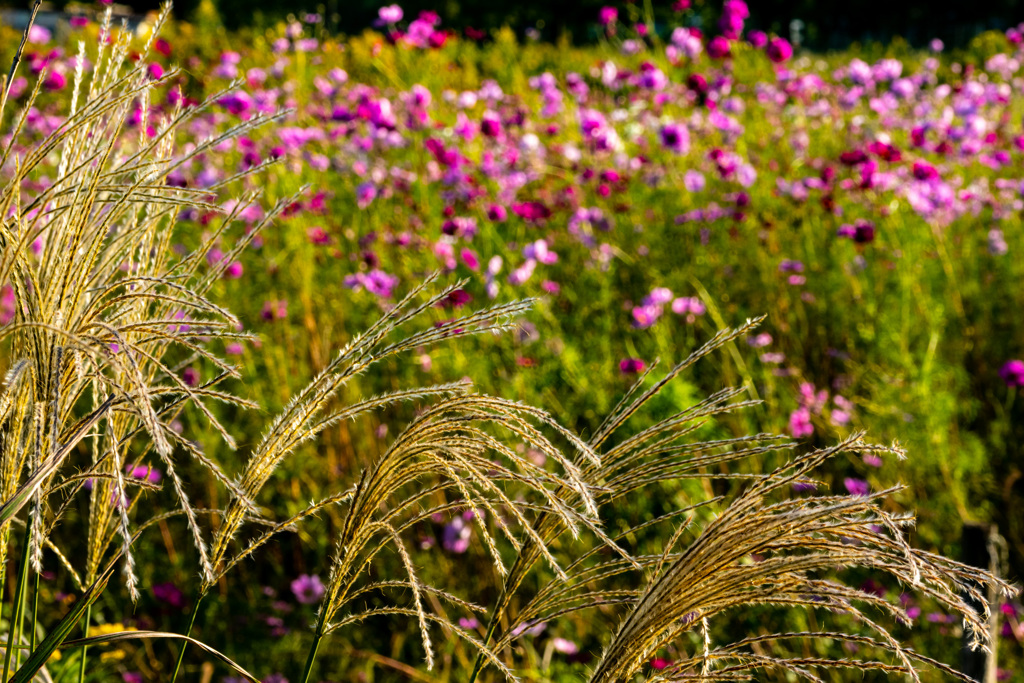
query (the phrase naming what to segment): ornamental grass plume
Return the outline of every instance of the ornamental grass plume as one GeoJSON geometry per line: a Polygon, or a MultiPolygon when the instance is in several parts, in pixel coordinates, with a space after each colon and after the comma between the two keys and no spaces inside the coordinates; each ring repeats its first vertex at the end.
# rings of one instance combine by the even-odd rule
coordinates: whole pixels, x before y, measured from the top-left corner
{"type": "MultiPolygon", "coordinates": [[[[232,448],[235,442],[207,405],[212,401],[243,407],[254,405],[217,388],[224,379],[239,376],[236,368],[212,352],[216,344],[247,340],[236,317],[205,296],[234,258],[210,261],[206,257],[235,224],[238,213],[256,199],[245,196],[196,250],[180,257],[171,244],[177,215],[187,207],[222,213],[208,198],[260,167],[254,167],[211,188],[189,189],[164,182],[168,174],[220,144],[275,117],[258,116],[179,155],[175,149],[175,131],[223,93],[196,107],[177,106],[166,118],[148,119],[153,94],[180,75],[176,68],[154,78],[143,59],[131,66],[132,33],[112,30],[108,10],[88,77],[85,43],[80,43],[73,83],[62,122],[39,142],[25,147],[26,123],[47,76],[44,68],[21,110],[8,120],[8,87],[19,67],[24,39],[9,72],[0,79],[0,121],[10,128],[0,152],[0,281],[11,284],[15,300],[13,319],[0,329],[7,365],[0,403],[0,560],[6,562],[13,527],[24,528],[10,639],[19,639],[30,572],[37,586],[44,553],[50,550],[85,594],[18,671],[15,680],[28,680],[81,618],[88,636],[90,605],[102,592],[118,557],[129,595],[139,596],[132,542],[147,525],[167,515],[184,515],[205,575],[213,574],[199,517],[177,467],[183,455],[230,491],[241,492],[220,466],[170,426],[187,405],[198,411],[232,448]],[[141,492],[160,487],[149,477],[125,476],[141,467],[152,468],[157,462],[178,501],[178,509],[150,521],[132,520],[141,492]],[[84,489],[88,489],[88,511],[80,535],[85,547],[61,548],[53,539],[53,530],[66,519],[84,489]],[[210,381],[192,384],[181,379],[182,368],[198,363],[214,368],[210,381]],[[141,111],[137,133],[129,129],[141,111]],[[81,469],[71,474],[71,460],[81,469]]],[[[144,58],[170,11],[166,6],[139,52],[144,58]]],[[[238,237],[229,258],[244,250],[262,225],[238,237]]],[[[4,676],[21,659],[5,655],[4,676]]],[[[33,607],[30,645],[35,646],[36,616],[33,607]]],[[[109,633],[103,643],[122,637],[109,633]]]]}
{"type": "MultiPolygon", "coordinates": [[[[900,447],[869,444],[858,433],[834,446],[797,455],[767,475],[729,473],[727,464],[795,447],[783,437],[765,434],[714,442],[689,439],[713,415],[748,407],[757,401],[738,401],[744,389],[726,389],[636,434],[622,436],[614,446],[603,448],[625,423],[676,376],[713,350],[750,333],[759,319],[732,330],[724,330],[645,391],[640,392],[653,367],[638,380],[588,443],[601,462],[584,470],[584,479],[595,487],[599,512],[612,509],[615,502],[661,482],[693,478],[749,480],[748,487],[726,505],[725,497],[704,499],[627,529],[611,540],[615,545],[651,529],[676,524],[675,530],[660,533],[661,551],[625,554],[618,544],[611,555],[600,541],[565,567],[568,575],[549,582],[514,611],[512,598],[539,557],[536,546],[526,545],[517,557],[490,618],[483,643],[500,653],[528,628],[581,610],[628,608],[588,680],[604,683],[632,680],[659,651],[691,631],[699,635],[704,649],[669,665],[650,680],[752,680],[756,670],[774,669],[818,682],[814,669],[878,670],[918,678],[917,667],[925,664],[962,680],[972,680],[940,662],[903,647],[871,610],[904,624],[911,620],[904,610],[873,593],[843,584],[840,573],[853,567],[868,568],[893,577],[962,616],[974,648],[988,648],[991,641],[985,592],[990,585],[1011,596],[1017,589],[986,572],[909,547],[903,535],[913,516],[888,513],[879,504],[902,487],[840,495],[787,498],[790,490],[815,490],[811,473],[830,458],[846,453],[905,456],[900,447]],[[712,647],[709,624],[727,620],[730,610],[757,605],[826,610],[848,614],[871,631],[871,636],[833,631],[763,634],[712,647]],[[759,645],[795,640],[828,639],[876,647],[893,655],[894,662],[820,657],[785,658],[765,655],[759,645]],[[695,527],[696,514],[709,505],[725,505],[702,529],[695,527]],[[980,615],[971,602],[985,606],[980,615]]],[[[563,532],[557,519],[540,515],[537,530],[549,545],[563,532]]],[[[489,661],[480,655],[470,681],[475,681],[489,661]]]]}

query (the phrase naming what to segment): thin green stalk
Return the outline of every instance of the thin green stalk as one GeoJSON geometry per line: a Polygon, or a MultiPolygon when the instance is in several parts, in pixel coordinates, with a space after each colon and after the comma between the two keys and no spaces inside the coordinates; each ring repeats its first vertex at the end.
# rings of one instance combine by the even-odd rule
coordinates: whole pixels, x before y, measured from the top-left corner
{"type": "MultiPolygon", "coordinates": [[[[83,646],[82,649],[80,662],[78,683],[84,683],[86,669],[87,655],[87,646],[83,646]]],[[[89,605],[86,610],[84,617],[83,634],[83,638],[88,638],[89,634],[91,617],[91,605],[89,605]]]]}
{"type": "Polygon", "coordinates": [[[24,600],[26,592],[27,575],[29,563],[28,558],[30,543],[32,522],[30,517],[25,530],[19,569],[19,576],[16,591],[15,602],[8,630],[7,644],[4,662],[3,674],[0,681],[6,682],[9,678],[13,653],[20,640],[20,627],[24,600]]]}
{"type": "Polygon", "coordinates": [[[34,573],[34,582],[33,605],[31,623],[30,646],[30,652],[35,650],[36,645],[37,631],[38,606],[39,594],[40,572],[34,573]]]}
{"type": "MultiPolygon", "coordinates": [[[[488,623],[487,631],[482,642],[484,647],[488,647],[497,627],[499,614],[504,610],[507,604],[506,598],[508,585],[507,582],[503,582],[501,594],[499,596],[495,609],[492,613],[488,623]]],[[[485,658],[483,652],[478,652],[473,670],[468,683],[475,683],[484,666],[485,658]]]]}
{"type": "Polygon", "coordinates": [[[308,683],[316,656],[321,642],[324,636],[319,631],[314,634],[314,640],[311,646],[303,672],[299,679],[299,683],[308,683]]]}
{"type": "MultiPolygon", "coordinates": [[[[200,604],[205,594],[198,597],[195,601],[193,609],[189,620],[189,624],[185,635],[190,636],[197,616],[200,604]]],[[[182,644],[172,677],[171,683],[174,683],[181,668],[188,643],[187,641],[182,644]]]]}

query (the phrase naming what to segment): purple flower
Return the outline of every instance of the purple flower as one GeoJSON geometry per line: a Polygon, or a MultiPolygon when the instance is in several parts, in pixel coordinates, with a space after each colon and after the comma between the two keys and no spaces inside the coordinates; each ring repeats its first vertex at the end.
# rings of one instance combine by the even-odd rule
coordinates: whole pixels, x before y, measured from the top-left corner
{"type": "Polygon", "coordinates": [[[779,263],[779,271],[783,273],[800,273],[804,271],[805,267],[801,261],[785,259],[779,263]]]}
{"type": "Polygon", "coordinates": [[[697,171],[693,170],[689,170],[684,174],[683,183],[685,188],[690,192],[699,192],[704,190],[706,186],[706,181],[704,175],[697,171]]]}
{"type": "Polygon", "coordinates": [[[159,601],[165,603],[169,606],[175,609],[181,609],[185,603],[183,592],[173,583],[166,582],[153,585],[151,589],[154,597],[159,601]]]}
{"type": "Polygon", "coordinates": [[[990,255],[997,256],[1005,255],[1008,251],[1008,246],[1006,242],[1002,231],[997,228],[992,228],[988,233],[988,248],[990,255]]]}
{"type": "Polygon", "coordinates": [[[195,387],[199,382],[199,375],[197,370],[193,367],[189,366],[182,371],[182,380],[188,387],[195,387]]]}
{"type": "Polygon", "coordinates": [[[875,226],[871,223],[867,221],[860,221],[855,224],[853,238],[854,242],[861,244],[866,244],[872,242],[875,237],[875,226]]]}
{"type": "Polygon", "coordinates": [[[144,683],[144,678],[142,674],[138,672],[126,672],[121,673],[121,676],[123,683],[144,683]]]}
{"type": "Polygon", "coordinates": [[[667,149],[678,154],[684,154],[688,152],[690,142],[688,129],[683,125],[674,123],[669,123],[662,126],[660,130],[660,136],[662,145],[667,149]]]}
{"type": "Polygon", "coordinates": [[[444,527],[442,533],[442,546],[447,551],[456,554],[460,554],[464,553],[468,550],[472,533],[471,527],[463,517],[457,516],[444,527]]]}
{"type": "Polygon", "coordinates": [[[1018,360],[1011,360],[1006,362],[1000,370],[999,375],[1008,387],[1024,387],[1024,361],[1018,360]]]}
{"type": "Polygon", "coordinates": [[[372,182],[364,182],[357,187],[356,189],[357,207],[364,210],[378,195],[377,189],[372,182]]]}
{"type": "Polygon", "coordinates": [[[297,601],[303,604],[312,604],[317,602],[322,599],[326,590],[321,580],[318,575],[311,575],[303,574],[291,582],[290,586],[291,590],[297,601]]]}

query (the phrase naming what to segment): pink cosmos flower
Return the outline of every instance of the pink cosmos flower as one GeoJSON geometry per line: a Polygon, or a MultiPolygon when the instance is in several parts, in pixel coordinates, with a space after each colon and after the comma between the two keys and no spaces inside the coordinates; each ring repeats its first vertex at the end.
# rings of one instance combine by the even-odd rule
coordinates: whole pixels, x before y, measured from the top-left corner
{"type": "Polygon", "coordinates": [[[775,63],[782,63],[789,60],[792,57],[793,49],[790,43],[785,39],[780,37],[776,37],[769,42],[766,49],[766,54],[771,61],[775,63]]]}
{"type": "Polygon", "coordinates": [[[804,406],[792,412],[789,419],[789,428],[791,435],[795,438],[801,438],[811,436],[814,432],[814,428],[811,422],[810,410],[804,406]]]}
{"type": "Polygon", "coordinates": [[[870,486],[867,481],[860,479],[848,477],[844,479],[844,486],[849,494],[856,496],[867,496],[870,492],[870,486]]]}
{"type": "Polygon", "coordinates": [[[290,586],[291,590],[297,601],[303,604],[313,604],[321,600],[327,590],[319,577],[320,576],[303,574],[291,582],[290,586]]]}
{"type": "Polygon", "coordinates": [[[706,186],[706,181],[704,175],[697,171],[693,170],[689,170],[684,174],[683,183],[685,188],[691,192],[699,192],[704,190],[706,186]]]}
{"type": "Polygon", "coordinates": [[[331,238],[328,232],[321,226],[312,226],[307,231],[307,236],[311,243],[320,246],[325,246],[331,244],[331,238]]]}
{"type": "Polygon", "coordinates": [[[1010,360],[1005,363],[998,373],[1007,387],[1024,387],[1024,361],[1020,360],[1010,360]]]}
{"type": "Polygon", "coordinates": [[[643,360],[636,358],[625,358],[620,361],[619,366],[620,372],[626,375],[642,373],[647,366],[643,360]]]}
{"type": "Polygon", "coordinates": [[[731,53],[731,47],[728,39],[723,36],[717,36],[708,43],[707,47],[708,55],[713,59],[719,60],[729,57],[731,53]]]}
{"type": "Polygon", "coordinates": [[[560,653],[570,655],[574,655],[579,652],[579,648],[576,643],[567,639],[556,637],[552,639],[552,646],[554,650],[560,653]]]}
{"type": "Polygon", "coordinates": [[[615,7],[605,6],[600,9],[599,14],[599,21],[601,25],[606,26],[615,23],[618,19],[618,11],[615,7]]]}
{"type": "Polygon", "coordinates": [[[51,41],[52,35],[50,30],[38,24],[33,24],[29,30],[27,40],[29,43],[38,44],[45,44],[51,41]]]}
{"type": "Polygon", "coordinates": [[[396,4],[381,7],[378,12],[379,21],[385,24],[394,24],[400,22],[404,15],[402,8],[396,4]]]}
{"type": "Polygon", "coordinates": [[[181,609],[185,604],[185,600],[183,592],[173,583],[166,582],[156,584],[151,587],[154,598],[176,609],[181,609]]]}

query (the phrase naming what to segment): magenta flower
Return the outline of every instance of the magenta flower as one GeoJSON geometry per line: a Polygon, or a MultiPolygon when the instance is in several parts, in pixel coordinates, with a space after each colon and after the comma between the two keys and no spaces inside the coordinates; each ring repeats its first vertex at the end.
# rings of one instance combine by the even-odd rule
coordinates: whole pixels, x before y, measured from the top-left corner
{"type": "Polygon", "coordinates": [[[503,205],[493,204],[487,208],[487,216],[490,221],[499,223],[504,222],[507,218],[507,210],[503,205]]]}
{"type": "Polygon", "coordinates": [[[514,204],[512,208],[513,212],[528,222],[533,223],[538,223],[550,217],[552,213],[550,209],[542,203],[537,201],[527,201],[514,204]]]}
{"type": "Polygon", "coordinates": [[[811,419],[810,411],[808,407],[804,406],[792,412],[789,419],[789,428],[791,435],[795,438],[801,438],[811,436],[814,432],[814,428],[811,419]]]}
{"type": "Polygon", "coordinates": [[[999,374],[1007,387],[1024,387],[1024,361],[1020,360],[1011,360],[1006,362],[1000,370],[999,374]]]}
{"type": "Polygon", "coordinates": [[[160,482],[162,478],[162,474],[159,470],[155,469],[151,466],[144,465],[140,465],[133,467],[130,464],[126,469],[126,473],[133,478],[146,480],[152,483],[156,484],[160,482]]]}
{"type": "Polygon", "coordinates": [[[190,366],[183,370],[182,375],[182,379],[185,384],[190,387],[195,387],[199,382],[199,375],[197,370],[190,366]]]}
{"type": "Polygon", "coordinates": [[[291,582],[290,586],[291,590],[297,601],[303,604],[313,604],[317,602],[324,596],[326,589],[319,576],[303,574],[291,582]]]}
{"type": "Polygon", "coordinates": [[[44,88],[51,91],[56,91],[61,90],[66,87],[67,81],[66,77],[61,72],[53,71],[47,74],[43,84],[44,88]]]}
{"type": "Polygon", "coordinates": [[[859,244],[866,244],[872,242],[875,237],[875,226],[871,223],[867,221],[858,221],[854,227],[853,241],[859,244]]]}
{"type": "Polygon", "coordinates": [[[662,307],[654,304],[646,304],[632,308],[632,315],[634,319],[634,326],[640,329],[646,329],[655,323],[662,313],[662,307]]]}
{"type": "Polygon", "coordinates": [[[729,57],[731,53],[731,47],[728,39],[723,36],[717,36],[708,43],[707,48],[708,55],[714,59],[723,59],[729,57]]]}
{"type": "Polygon", "coordinates": [[[243,267],[240,261],[235,261],[228,265],[224,272],[223,277],[225,279],[237,279],[241,277],[243,273],[243,267]]]}
{"type": "Polygon", "coordinates": [[[600,9],[599,14],[599,21],[601,25],[606,26],[615,23],[618,19],[618,11],[615,7],[605,6],[600,9]]]}
{"type": "Polygon", "coordinates": [[[14,318],[16,311],[16,301],[14,289],[9,285],[3,285],[0,289],[0,327],[9,324],[14,318]]]}
{"type": "Polygon", "coordinates": [[[307,236],[311,243],[320,246],[325,246],[331,244],[331,237],[323,227],[319,226],[312,226],[307,231],[307,236]]]}
{"type": "Polygon", "coordinates": [[[642,373],[647,366],[643,360],[636,358],[625,358],[620,361],[619,366],[620,372],[626,375],[642,373]]]}
{"type": "Polygon", "coordinates": [[[870,486],[867,481],[860,479],[848,477],[844,479],[844,486],[849,494],[856,496],[867,496],[870,492],[870,486]]]}
{"type": "Polygon", "coordinates": [[[276,301],[266,300],[261,311],[261,316],[264,320],[271,321],[283,319],[287,317],[287,300],[280,300],[276,301]]]}
{"type": "Polygon", "coordinates": [[[371,182],[364,182],[357,187],[356,189],[357,207],[364,210],[376,198],[378,193],[375,185],[371,182]]]}
{"type": "Polygon", "coordinates": [[[782,63],[789,60],[792,57],[793,49],[790,43],[782,37],[776,37],[769,42],[766,49],[766,54],[771,61],[775,63],[782,63]]]}
{"type": "Polygon", "coordinates": [[[752,30],[747,33],[747,40],[754,48],[759,49],[764,48],[768,43],[768,36],[762,31],[756,30],[752,30]]]}
{"type": "Polygon", "coordinates": [[[686,315],[688,322],[693,322],[695,316],[703,315],[706,311],[706,307],[700,299],[696,297],[680,297],[673,300],[671,305],[672,311],[678,315],[686,315]]]}

